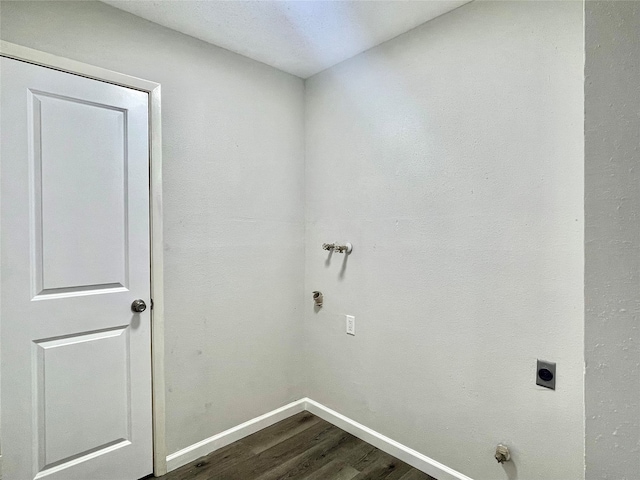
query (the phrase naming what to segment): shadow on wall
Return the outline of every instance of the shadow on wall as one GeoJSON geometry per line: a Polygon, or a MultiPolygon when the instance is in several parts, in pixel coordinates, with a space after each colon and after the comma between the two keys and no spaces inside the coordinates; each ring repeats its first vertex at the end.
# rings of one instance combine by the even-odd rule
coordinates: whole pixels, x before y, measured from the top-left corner
{"type": "MultiPolygon", "coordinates": [[[[345,277],[348,261],[348,259],[350,255],[350,253],[344,253],[344,257],[340,271],[338,277],[339,280],[343,280],[345,277]]],[[[331,248],[325,261],[325,267],[328,268],[330,267],[334,251],[331,248]]]]}
{"type": "Polygon", "coordinates": [[[345,253],[341,269],[339,275],[339,279],[342,280],[344,279],[346,271],[349,255],[345,253]]]}
{"type": "Polygon", "coordinates": [[[331,262],[333,254],[333,250],[329,250],[329,253],[325,261],[325,267],[327,267],[328,268],[331,264],[331,262]]]}
{"type": "Polygon", "coordinates": [[[517,467],[515,463],[512,458],[512,460],[503,464],[502,465],[507,477],[507,480],[518,480],[518,476],[517,467]]]}

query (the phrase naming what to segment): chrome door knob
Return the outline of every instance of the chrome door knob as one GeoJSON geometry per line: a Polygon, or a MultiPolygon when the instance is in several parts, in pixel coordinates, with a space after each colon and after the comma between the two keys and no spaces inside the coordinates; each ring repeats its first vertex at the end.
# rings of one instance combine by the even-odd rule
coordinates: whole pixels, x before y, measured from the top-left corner
{"type": "Polygon", "coordinates": [[[137,299],[132,302],[131,306],[131,310],[135,313],[140,313],[145,311],[146,309],[146,303],[141,299],[137,299]]]}

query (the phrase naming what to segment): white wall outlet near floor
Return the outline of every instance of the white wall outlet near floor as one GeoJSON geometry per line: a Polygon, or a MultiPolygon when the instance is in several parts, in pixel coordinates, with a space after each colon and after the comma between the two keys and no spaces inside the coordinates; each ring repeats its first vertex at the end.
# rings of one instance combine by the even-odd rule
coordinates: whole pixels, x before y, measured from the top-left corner
{"type": "Polygon", "coordinates": [[[350,315],[345,315],[346,325],[346,333],[355,336],[355,317],[350,315]]]}

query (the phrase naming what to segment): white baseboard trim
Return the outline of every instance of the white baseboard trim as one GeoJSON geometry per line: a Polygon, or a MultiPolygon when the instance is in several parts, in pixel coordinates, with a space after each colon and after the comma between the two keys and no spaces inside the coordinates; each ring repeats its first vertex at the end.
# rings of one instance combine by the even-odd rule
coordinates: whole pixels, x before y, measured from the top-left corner
{"type": "Polygon", "coordinates": [[[169,472],[189,463],[201,457],[272,425],[278,422],[305,410],[305,399],[301,399],[236,426],[229,429],[218,434],[203,440],[167,456],[167,471],[169,472]]]}
{"type": "Polygon", "coordinates": [[[306,397],[305,402],[305,410],[344,430],[366,442],[439,480],[472,480],[471,478],[424,455],[361,424],[306,397]]]}
{"type": "Polygon", "coordinates": [[[303,398],[206,439],[167,456],[167,470],[172,471],[197,459],[289,417],[305,410],[340,428],[387,453],[428,474],[439,480],[474,480],[469,477],[367,427],[309,398],[303,398]]]}

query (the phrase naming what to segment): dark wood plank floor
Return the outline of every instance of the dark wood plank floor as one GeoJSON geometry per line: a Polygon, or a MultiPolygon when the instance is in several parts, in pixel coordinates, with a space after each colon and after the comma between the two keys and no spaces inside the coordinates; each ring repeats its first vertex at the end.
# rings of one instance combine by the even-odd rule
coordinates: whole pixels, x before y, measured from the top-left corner
{"type": "Polygon", "coordinates": [[[302,412],[195,461],[160,478],[167,480],[354,480],[435,480],[430,476],[387,454],[308,412],[302,412]]]}

